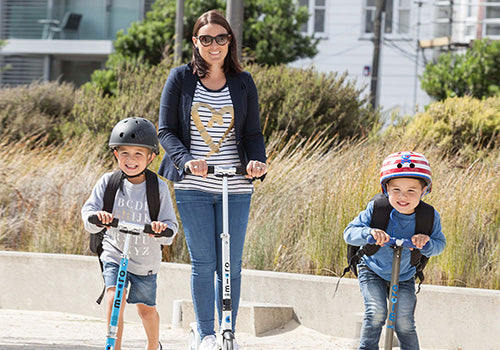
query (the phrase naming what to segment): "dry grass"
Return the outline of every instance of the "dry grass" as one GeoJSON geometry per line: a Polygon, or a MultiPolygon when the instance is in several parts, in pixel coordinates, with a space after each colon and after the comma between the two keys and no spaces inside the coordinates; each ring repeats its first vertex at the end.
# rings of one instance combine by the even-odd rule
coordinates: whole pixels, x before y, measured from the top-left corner
{"type": "MultiPolygon", "coordinates": [[[[416,146],[398,140],[376,143],[365,141],[333,147],[319,138],[307,141],[296,146],[286,145],[272,155],[269,172],[265,182],[258,184],[253,201],[244,260],[244,265],[248,268],[316,274],[339,275],[346,264],[346,245],[343,239],[343,229],[363,209],[370,198],[379,191],[378,176],[381,162],[385,156],[395,151],[412,149],[416,146]]],[[[434,176],[434,191],[425,199],[441,213],[443,230],[448,240],[448,245],[443,254],[431,259],[426,271],[426,283],[498,289],[500,285],[499,247],[500,233],[500,153],[498,149],[490,153],[489,157],[466,167],[442,159],[441,153],[435,148],[418,149],[427,156],[433,168],[434,176]]]]}
{"type": "MultiPolygon", "coordinates": [[[[270,166],[266,181],[256,184],[256,191],[253,197],[243,267],[257,269],[329,275],[339,275],[345,264],[346,245],[342,234],[345,227],[365,206],[368,200],[379,191],[378,176],[381,161],[388,154],[396,150],[413,149],[414,145],[397,140],[376,143],[364,141],[335,145],[333,140],[326,140],[320,136],[301,142],[295,140],[285,143],[276,138],[268,146],[270,166]]],[[[0,159],[2,163],[0,190],[0,249],[38,252],[88,254],[88,235],[83,229],[80,217],[80,209],[99,177],[113,166],[112,158],[102,156],[106,140],[85,138],[72,140],[56,147],[29,147],[31,140],[11,142],[4,138],[0,145],[0,159]]],[[[425,199],[441,213],[443,230],[449,243],[442,255],[432,258],[426,270],[427,283],[498,289],[500,285],[499,247],[500,233],[500,151],[495,149],[485,158],[466,166],[443,160],[440,151],[431,147],[417,149],[429,157],[434,173],[434,191],[425,199]]],[[[188,258],[184,241],[181,234],[174,247],[168,250],[168,261],[186,262],[188,258]]],[[[155,161],[153,169],[157,168],[159,161],[155,161]]]]}
{"type": "Polygon", "coordinates": [[[102,160],[100,141],[85,139],[74,140],[56,147],[26,147],[32,141],[26,140],[14,142],[3,141],[0,145],[0,158],[4,168],[0,170],[3,181],[0,186],[0,209],[2,213],[0,221],[0,249],[31,251],[35,252],[68,253],[80,254],[85,253],[88,245],[88,236],[83,233],[80,215],[81,207],[90,194],[90,190],[106,168],[108,162],[102,160]]]}

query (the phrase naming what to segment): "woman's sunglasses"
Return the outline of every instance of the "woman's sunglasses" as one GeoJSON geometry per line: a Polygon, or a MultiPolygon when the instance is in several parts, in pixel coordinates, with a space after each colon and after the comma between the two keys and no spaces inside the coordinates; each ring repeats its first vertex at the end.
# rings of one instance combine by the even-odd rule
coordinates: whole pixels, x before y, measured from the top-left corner
{"type": "Polygon", "coordinates": [[[228,43],[230,38],[230,34],[220,34],[214,37],[209,35],[201,35],[196,37],[204,47],[210,46],[213,43],[214,39],[219,46],[223,46],[227,44],[228,43]]]}

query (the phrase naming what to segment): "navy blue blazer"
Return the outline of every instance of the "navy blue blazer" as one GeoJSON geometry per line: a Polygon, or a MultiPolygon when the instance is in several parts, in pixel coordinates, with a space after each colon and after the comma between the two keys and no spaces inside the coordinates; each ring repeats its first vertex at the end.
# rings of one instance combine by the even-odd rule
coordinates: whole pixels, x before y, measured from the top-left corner
{"type": "MultiPolygon", "coordinates": [[[[192,102],[198,78],[193,73],[190,63],[171,70],[163,90],[161,97],[159,116],[159,141],[165,151],[158,173],[167,179],[173,181],[180,181],[184,176],[185,163],[195,158],[190,154],[190,123],[192,102]]],[[[234,124],[236,143],[241,164],[244,168],[251,159],[266,163],[266,159],[264,139],[260,123],[258,97],[256,86],[251,76],[247,71],[234,75],[226,75],[226,80],[233,103],[234,113],[234,124]]]]}

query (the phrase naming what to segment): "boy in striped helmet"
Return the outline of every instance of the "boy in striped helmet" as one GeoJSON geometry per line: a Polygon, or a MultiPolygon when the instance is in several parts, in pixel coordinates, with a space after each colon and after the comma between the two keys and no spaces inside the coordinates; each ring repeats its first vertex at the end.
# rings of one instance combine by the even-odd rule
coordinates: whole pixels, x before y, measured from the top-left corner
{"type": "Polygon", "coordinates": [[[429,163],[422,154],[404,151],[391,154],[383,161],[380,176],[380,182],[383,194],[377,195],[358,216],[348,226],[344,232],[344,239],[350,246],[362,246],[365,251],[357,266],[360,289],[365,303],[365,314],[361,332],[359,349],[377,349],[382,328],[387,316],[387,303],[392,270],[393,250],[385,244],[389,241],[390,237],[410,239],[418,249],[403,249],[401,256],[400,279],[398,290],[398,299],[395,329],[402,349],[420,349],[414,321],[414,309],[416,304],[415,285],[415,275],[419,275],[427,260],[421,266],[420,261],[439,254],[444,250],[446,239],[441,230],[440,216],[434,208],[421,200],[432,189],[432,175],[429,163]],[[375,245],[367,245],[369,235],[377,241],[375,245]]]}

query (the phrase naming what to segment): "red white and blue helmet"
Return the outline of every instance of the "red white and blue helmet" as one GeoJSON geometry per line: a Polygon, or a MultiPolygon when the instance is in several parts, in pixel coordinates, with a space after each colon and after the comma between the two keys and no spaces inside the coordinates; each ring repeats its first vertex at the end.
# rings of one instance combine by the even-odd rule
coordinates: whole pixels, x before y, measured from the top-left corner
{"type": "Polygon", "coordinates": [[[380,178],[380,182],[383,192],[386,193],[386,185],[389,180],[395,178],[407,177],[420,179],[424,180],[427,185],[427,190],[426,194],[431,192],[432,184],[432,172],[428,161],[425,156],[419,153],[407,151],[400,152],[394,153],[386,157],[382,164],[380,178]]]}

